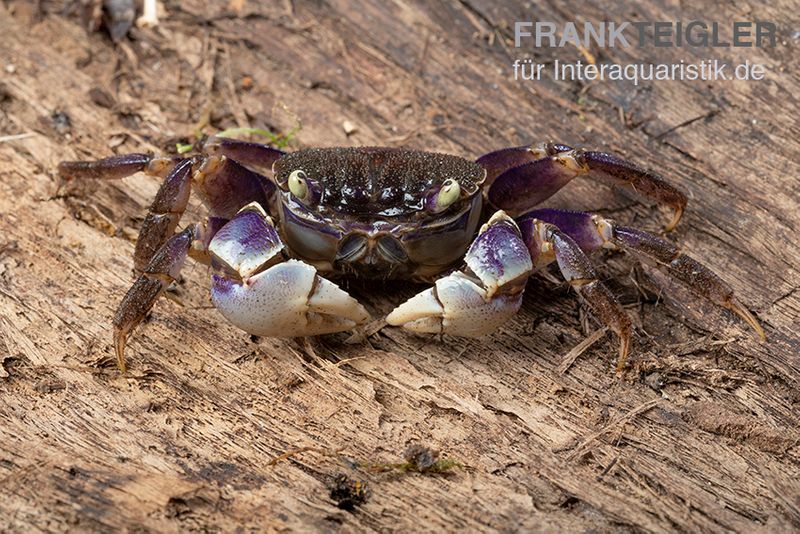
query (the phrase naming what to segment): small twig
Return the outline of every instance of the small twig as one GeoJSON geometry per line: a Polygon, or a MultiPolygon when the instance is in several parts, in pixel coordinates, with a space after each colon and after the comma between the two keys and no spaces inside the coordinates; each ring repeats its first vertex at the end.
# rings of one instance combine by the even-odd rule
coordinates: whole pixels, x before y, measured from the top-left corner
{"type": "Polygon", "coordinates": [[[608,424],[599,430],[590,434],[580,442],[573,452],[567,458],[567,460],[572,460],[581,455],[590,444],[606,433],[627,423],[635,417],[652,409],[660,403],[660,399],[655,399],[644,403],[634,408],[628,412],[616,418],[608,424]]]}
{"type": "Polygon", "coordinates": [[[564,357],[562,361],[557,368],[558,374],[562,375],[574,364],[575,360],[607,333],[608,329],[606,326],[597,330],[571,349],[564,357]]]}
{"type": "Polygon", "coordinates": [[[27,133],[17,134],[14,135],[0,136],[0,143],[2,143],[34,137],[36,134],[32,132],[27,133]]]}
{"type": "Polygon", "coordinates": [[[267,465],[269,466],[273,466],[282,461],[289,459],[294,456],[301,453],[306,452],[316,452],[321,454],[325,456],[334,456],[335,454],[320,448],[308,446],[298,448],[294,449],[291,449],[280,455],[272,459],[267,465]]]}
{"type": "Polygon", "coordinates": [[[156,0],[144,0],[143,7],[143,15],[137,19],[136,23],[139,28],[146,28],[153,27],[158,25],[157,9],[156,0]]]}

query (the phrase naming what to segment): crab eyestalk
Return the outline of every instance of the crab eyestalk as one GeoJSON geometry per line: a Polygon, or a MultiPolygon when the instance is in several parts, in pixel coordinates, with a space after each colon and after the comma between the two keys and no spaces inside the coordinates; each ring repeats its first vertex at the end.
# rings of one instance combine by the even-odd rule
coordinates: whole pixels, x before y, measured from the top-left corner
{"type": "Polygon", "coordinates": [[[287,181],[288,188],[293,196],[302,203],[308,206],[315,206],[320,202],[322,194],[322,189],[319,183],[312,179],[300,168],[291,172],[287,181]]]}
{"type": "Polygon", "coordinates": [[[441,184],[436,186],[424,196],[424,208],[429,212],[434,213],[438,213],[443,211],[449,207],[459,199],[461,194],[461,188],[459,183],[453,179],[448,179],[441,184]]]}

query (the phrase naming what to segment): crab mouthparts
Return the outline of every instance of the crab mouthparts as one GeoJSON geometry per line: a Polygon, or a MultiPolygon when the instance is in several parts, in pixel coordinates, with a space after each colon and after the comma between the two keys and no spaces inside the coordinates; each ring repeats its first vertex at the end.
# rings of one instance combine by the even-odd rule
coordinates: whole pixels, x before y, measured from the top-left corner
{"type": "Polygon", "coordinates": [[[394,236],[387,233],[374,234],[352,233],[341,240],[337,252],[335,262],[342,264],[348,264],[349,268],[359,270],[363,269],[372,270],[382,265],[402,265],[408,262],[408,257],[403,243],[394,236]]]}

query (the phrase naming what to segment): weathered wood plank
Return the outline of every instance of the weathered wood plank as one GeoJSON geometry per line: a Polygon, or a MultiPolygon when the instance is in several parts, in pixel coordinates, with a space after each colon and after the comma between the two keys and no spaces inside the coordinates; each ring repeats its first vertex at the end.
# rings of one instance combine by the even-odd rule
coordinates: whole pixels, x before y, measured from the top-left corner
{"type": "MultiPolygon", "coordinates": [[[[147,528],[164,531],[263,526],[297,529],[501,529],[783,530],[800,526],[798,428],[800,249],[797,238],[800,158],[796,37],[785,33],[777,48],[748,50],[745,57],[767,64],[770,78],[762,83],[650,83],[639,88],[613,83],[513,82],[511,28],[515,20],[662,20],[707,18],[710,6],[659,2],[633,8],[601,1],[539,5],[464,0],[451,2],[328,2],[247,3],[238,17],[199,1],[167,3],[168,16],[153,30],[134,30],[134,38],[115,50],[100,34],[87,35],[53,3],[39,17],[26,2],[0,3],[0,59],[16,68],[0,78],[0,136],[33,131],[36,136],[0,144],[0,359],[7,377],[0,377],[0,524],[12,530],[147,528]],[[476,155],[493,148],[546,139],[608,149],[657,169],[691,195],[686,217],[672,238],[725,277],[766,324],[770,343],[758,345],[741,324],[697,301],[641,302],[623,258],[611,257],[603,271],[640,326],[632,368],[622,379],[613,375],[614,341],[598,341],[563,374],[558,371],[565,355],[584,338],[580,308],[569,292],[542,279],[532,280],[520,315],[485,341],[424,339],[385,327],[366,344],[346,344],[344,335],[319,339],[310,358],[293,342],[272,339],[254,343],[209,307],[205,267],[189,267],[179,295],[185,306],[164,300],[130,343],[131,374],[123,378],[114,371],[109,319],[130,281],[132,237],[158,184],[147,176],[90,185],[83,195],[57,199],[53,167],[61,159],[167,148],[191,131],[207,110],[213,128],[252,124],[287,132],[299,117],[303,125],[294,146],[391,144],[476,155]],[[444,476],[351,469],[336,454],[374,463],[400,463],[405,446],[419,441],[464,465],[444,476]],[[327,487],[340,471],[369,482],[372,496],[352,514],[335,507],[327,487]],[[311,448],[270,466],[271,459],[304,446],[311,448]],[[358,129],[348,137],[341,124],[347,119],[358,129]],[[109,105],[89,90],[100,89],[112,98],[109,105]]],[[[657,232],[665,215],[583,180],[553,198],[555,204],[598,210],[657,232]]],[[[353,284],[351,290],[377,318],[419,288],[353,284]]],[[[794,14],[786,1],[756,8],[714,3],[716,20],[753,19],[782,21],[794,14]]],[[[635,49],[595,52],[600,60],[666,62],[703,56],[689,49],[635,49]]],[[[577,59],[576,49],[536,50],[536,60],[577,59]]],[[[203,207],[193,203],[186,220],[202,217],[203,207]]],[[[737,60],[735,51],[714,51],[723,60],[737,60]]]]}

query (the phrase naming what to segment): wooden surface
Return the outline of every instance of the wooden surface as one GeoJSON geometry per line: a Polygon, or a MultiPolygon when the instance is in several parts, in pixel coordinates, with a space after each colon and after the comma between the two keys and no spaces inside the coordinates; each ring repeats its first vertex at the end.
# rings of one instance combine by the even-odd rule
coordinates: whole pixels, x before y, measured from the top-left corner
{"type": "MultiPolygon", "coordinates": [[[[66,2],[5,1],[0,6],[0,136],[32,132],[30,137],[0,144],[0,530],[107,530],[118,528],[232,530],[235,526],[356,531],[424,529],[774,531],[800,527],[800,451],[798,447],[800,271],[800,143],[797,12],[791,3],[648,2],[632,7],[604,0],[524,3],[471,0],[435,2],[244,2],[240,13],[194,1],[166,2],[167,13],[155,29],[138,30],[116,48],[102,33],[86,34],[66,2]],[[495,334],[479,341],[423,338],[385,327],[364,343],[347,344],[347,334],[315,340],[312,355],[294,341],[252,339],[224,322],[207,299],[207,269],[190,264],[177,295],[183,306],[164,299],[129,344],[130,375],[121,378],[114,367],[109,320],[131,280],[132,242],[158,183],[145,176],[91,185],[58,197],[54,167],[60,160],[175,147],[206,114],[213,129],[252,125],[284,132],[303,122],[291,147],[376,144],[434,149],[470,157],[503,146],[548,139],[614,152],[658,170],[691,196],[685,219],[671,237],[722,275],[764,323],[770,342],[760,345],[743,324],[615,254],[595,259],[639,326],[630,368],[620,378],[614,375],[615,341],[606,335],[569,365],[570,351],[597,328],[566,287],[539,277],[530,282],[520,315],[495,334]],[[744,60],[766,63],[769,78],[761,82],[627,83],[513,82],[510,65],[515,57],[511,29],[515,20],[769,20],[779,22],[779,44],[775,49],[711,50],[635,48],[591,51],[599,61],[744,60]],[[367,464],[396,464],[414,442],[430,447],[462,465],[443,475],[369,469],[367,464]],[[339,472],[369,484],[368,501],[351,512],[336,507],[329,491],[339,472]],[[348,137],[343,122],[357,129],[348,137]]],[[[552,204],[598,211],[657,232],[668,215],[582,179],[554,198],[552,204]]],[[[349,288],[378,318],[422,287],[355,284],[349,288]]],[[[580,59],[580,52],[570,48],[535,50],[539,61],[580,59]]],[[[195,202],[184,220],[200,219],[204,209],[195,202]]]]}

